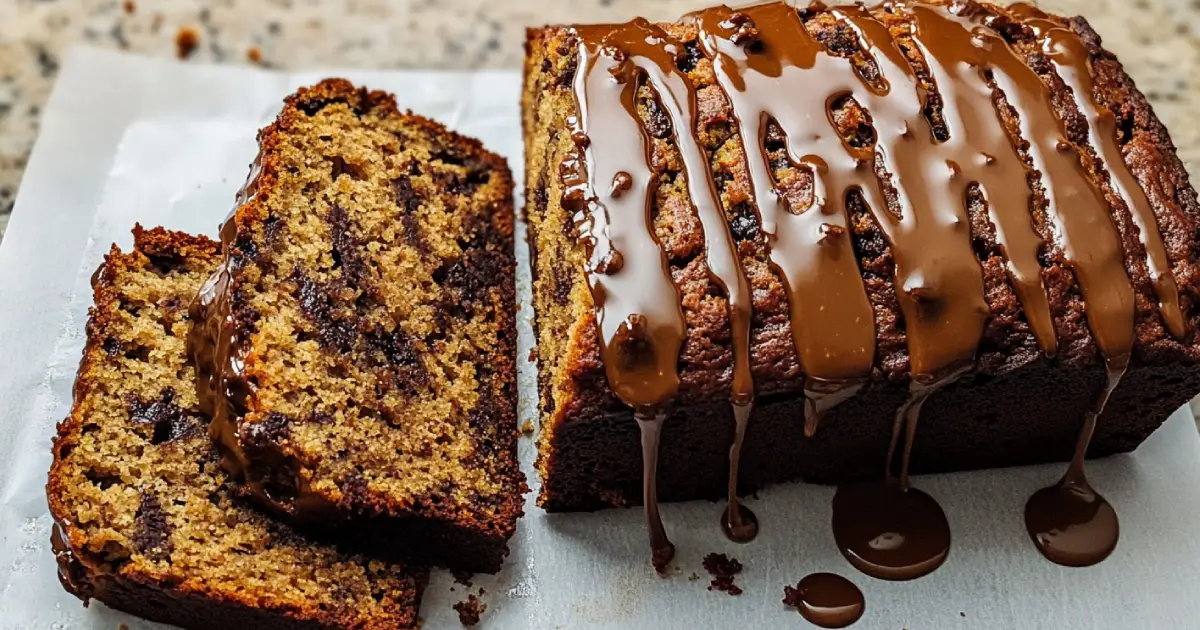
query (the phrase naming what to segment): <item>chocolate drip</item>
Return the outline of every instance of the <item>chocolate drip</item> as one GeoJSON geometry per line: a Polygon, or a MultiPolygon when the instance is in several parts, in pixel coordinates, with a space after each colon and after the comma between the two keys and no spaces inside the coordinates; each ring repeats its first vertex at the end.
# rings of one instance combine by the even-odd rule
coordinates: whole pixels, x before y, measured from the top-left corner
{"type": "Polygon", "coordinates": [[[733,404],[735,419],[735,439],[730,451],[730,468],[728,484],[728,498],[726,510],[722,513],[722,528],[727,537],[734,542],[744,543],[752,540],[758,535],[758,519],[751,510],[740,503],[737,493],[738,474],[740,455],[745,432],[752,410],[752,406],[733,404]]]}
{"type": "MultiPolygon", "coordinates": [[[[1114,508],[1087,483],[1084,467],[1087,449],[1099,417],[1128,366],[1133,342],[1134,299],[1131,286],[1125,274],[1118,238],[1102,200],[1084,196],[1072,204],[1074,211],[1056,216],[1063,236],[1063,250],[1077,275],[1086,305],[1089,325],[1107,364],[1107,382],[1091,412],[1086,415],[1069,468],[1057,484],[1037,491],[1027,503],[1025,513],[1026,527],[1039,551],[1051,561],[1068,566],[1087,566],[1100,562],[1112,552],[1119,538],[1119,524],[1114,508]]],[[[1115,143],[1115,121],[1111,113],[1095,102],[1086,49],[1078,36],[1054,22],[1034,6],[1014,5],[1009,12],[1024,19],[1041,41],[1055,69],[1076,96],[1076,101],[1088,122],[1089,140],[1108,168],[1109,178],[1138,224],[1155,288],[1160,300],[1160,311],[1173,335],[1184,334],[1185,327],[1168,261],[1144,193],[1132,178],[1115,143]],[[1142,226],[1147,219],[1153,230],[1150,234],[1142,226]]],[[[1070,146],[1060,138],[1058,147],[1070,146]]],[[[1066,178],[1062,170],[1055,177],[1066,178]]],[[[1026,134],[1047,137],[1046,133],[1026,134]]]]}
{"type": "Polygon", "coordinates": [[[1031,496],[1025,507],[1025,521],[1027,530],[1041,554],[1055,563],[1076,567],[1093,565],[1107,558],[1116,547],[1119,537],[1119,524],[1115,509],[1087,482],[1084,467],[1087,450],[1099,416],[1128,366],[1128,355],[1108,361],[1107,383],[1093,411],[1088,413],[1080,433],[1072,460],[1066,472],[1057,484],[1042,489],[1031,496]]]}
{"type": "MultiPolygon", "coordinates": [[[[806,392],[812,397],[829,394],[828,402],[837,401],[840,390],[859,387],[872,370],[875,344],[874,321],[850,238],[846,201],[849,191],[856,190],[877,208],[885,207],[879,184],[870,168],[870,151],[854,148],[836,130],[829,109],[831,95],[852,90],[861,84],[846,63],[824,53],[824,47],[805,31],[794,8],[782,3],[769,3],[736,11],[721,6],[695,14],[701,43],[713,61],[715,77],[731,103],[742,140],[762,231],[766,236],[771,264],[783,280],[788,295],[793,342],[807,379],[806,392]],[[796,214],[778,191],[765,141],[768,120],[773,120],[785,136],[790,160],[813,175],[814,205],[796,214]]],[[[815,417],[810,413],[808,423],[815,427],[815,417]]],[[[807,407],[815,413],[820,405],[807,407]]]]}
{"type": "Polygon", "coordinates": [[[674,547],[667,535],[661,519],[657,497],[657,468],[660,436],[662,425],[667,415],[661,412],[649,413],[644,410],[637,410],[635,414],[641,434],[643,458],[643,491],[644,509],[652,554],[652,562],[658,572],[663,573],[674,555],[674,547]]]}
{"type": "Polygon", "coordinates": [[[576,152],[565,159],[560,170],[566,188],[562,204],[575,212],[575,223],[590,260],[586,273],[601,334],[602,356],[610,386],[620,399],[635,409],[641,427],[644,455],[644,505],[656,568],[664,568],[674,553],[658,514],[656,483],[658,437],[665,414],[664,409],[680,386],[676,366],[686,327],[678,294],[651,222],[651,193],[654,175],[650,165],[650,138],[639,122],[637,107],[638,78],[643,73],[642,64],[631,62],[629,52],[620,46],[626,27],[581,27],[577,29],[579,62],[574,82],[574,93],[578,115],[570,122],[576,152]],[[614,182],[609,190],[598,189],[597,182],[614,182]]]}
{"type": "Polygon", "coordinates": [[[897,411],[888,450],[883,481],[838,487],[833,504],[833,527],[835,540],[841,552],[859,570],[873,577],[889,580],[908,580],[923,576],[938,568],[948,556],[951,538],[945,514],[933,498],[909,485],[909,461],[921,408],[930,395],[949,384],[966,370],[962,370],[925,384],[916,379],[912,382],[907,400],[897,411]],[[903,448],[899,477],[894,474],[894,458],[902,436],[903,448]]]}
{"type": "Polygon", "coordinates": [[[750,290],[724,213],[721,207],[707,157],[696,135],[697,121],[697,96],[694,86],[678,68],[677,59],[684,50],[683,45],[672,39],[660,28],[643,19],[637,19],[627,24],[614,27],[600,41],[626,54],[628,62],[642,71],[660,106],[670,120],[674,139],[684,164],[689,195],[700,220],[705,240],[705,258],[710,277],[727,294],[733,346],[733,375],[731,393],[737,433],[730,455],[729,502],[724,518],[725,531],[735,540],[746,542],[754,538],[757,528],[753,513],[740,504],[736,493],[741,444],[754,396],[754,389],[749,367],[749,338],[751,311],[750,290]]]}
{"type": "Polygon", "coordinates": [[[795,589],[785,588],[785,603],[794,606],[807,621],[823,628],[842,628],[852,625],[860,619],[865,610],[865,602],[861,590],[849,580],[839,575],[828,573],[815,573],[806,576],[800,580],[795,589]]]}
{"type": "Polygon", "coordinates": [[[292,502],[282,502],[267,493],[263,480],[255,475],[240,443],[238,425],[245,410],[244,403],[252,387],[243,376],[246,351],[239,341],[233,315],[229,288],[231,255],[235,247],[237,210],[256,198],[262,167],[261,154],[252,162],[246,181],[236,194],[234,207],[219,230],[224,258],[213,274],[203,283],[189,308],[189,314],[192,324],[187,341],[189,355],[196,369],[198,403],[202,413],[211,418],[209,433],[221,451],[223,468],[232,475],[243,480],[250,491],[265,504],[284,513],[294,513],[292,502]]]}
{"type": "Polygon", "coordinates": [[[1182,311],[1170,261],[1148,197],[1125,162],[1117,138],[1117,122],[1114,114],[1097,100],[1086,45],[1079,36],[1032,5],[1020,3],[1008,8],[1011,14],[1022,19],[1038,38],[1044,52],[1053,65],[1058,75],[1075,95],[1074,102],[1087,122],[1088,141],[1102,162],[1109,182],[1128,210],[1138,230],[1139,238],[1145,250],[1147,268],[1159,302],[1159,311],[1170,333],[1177,338],[1187,334],[1187,325],[1182,311]]]}

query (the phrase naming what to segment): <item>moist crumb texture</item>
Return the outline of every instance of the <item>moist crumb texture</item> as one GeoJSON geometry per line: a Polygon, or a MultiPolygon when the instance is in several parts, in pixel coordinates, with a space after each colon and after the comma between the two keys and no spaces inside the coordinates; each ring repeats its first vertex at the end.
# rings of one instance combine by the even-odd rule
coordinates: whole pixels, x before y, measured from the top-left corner
{"type": "Polygon", "coordinates": [[[145,618],[189,628],[413,628],[427,571],[348,554],[310,542],[244,503],[221,468],[196,398],[194,370],[187,359],[188,305],[220,261],[219,245],[207,238],[136,227],[134,250],[126,254],[114,247],[93,279],[95,302],[87,326],[87,341],[75,386],[73,412],[58,428],[47,492],[55,524],[53,544],[63,586],[86,602],[91,598],[145,618]]]}
{"type": "Polygon", "coordinates": [[[234,213],[223,229],[224,264],[196,306],[205,314],[193,337],[193,350],[200,357],[202,404],[210,401],[226,464],[257,500],[295,523],[385,557],[399,556],[471,571],[498,571],[522,509],[523,478],[517,463],[512,179],[504,159],[424,118],[397,111],[394,98],[332,78],[289,97],[276,122],[259,133],[260,152],[234,213]]]}
{"type": "MultiPolygon", "coordinates": [[[[1168,134],[1141,93],[1083,18],[1061,18],[982,3],[937,1],[836,9],[814,5],[791,15],[831,62],[845,65],[840,80],[892,90],[872,103],[910,99],[923,133],[942,143],[953,141],[944,103],[952,91],[926,59],[930,49],[914,37],[916,19],[970,21],[988,48],[983,82],[993,97],[978,109],[996,121],[989,140],[1001,147],[999,167],[1026,173],[1028,216],[991,213],[988,200],[1019,197],[1009,189],[967,186],[962,210],[963,256],[974,267],[978,334],[962,345],[971,365],[925,401],[911,453],[911,471],[922,473],[1069,460],[1085,415],[1106,385],[1106,360],[1122,352],[1097,342],[1095,329],[1126,330],[1129,365],[1100,419],[1088,455],[1101,456],[1133,450],[1173,411],[1200,391],[1197,235],[1200,206],[1168,134]],[[847,18],[858,14],[894,43],[906,75],[884,74],[847,18]],[[1062,135],[1041,154],[1048,161],[1062,150],[1074,167],[1043,178],[1032,157],[1053,134],[1062,135]],[[1112,264],[1089,289],[1079,262],[1085,249],[1112,264]],[[1068,240],[1073,222],[1097,230],[1095,239],[1068,240]],[[1083,65],[1082,77],[1055,65],[1070,53],[1083,65]],[[1019,93],[1002,78],[1015,75],[1038,89],[1019,93]],[[1090,191],[1068,203],[1064,187],[1090,191]],[[1101,321],[1118,310],[1126,325],[1101,321]],[[1014,226],[1029,238],[1016,248],[1014,226]],[[1019,283],[1014,269],[1032,270],[1019,283]]],[[[708,268],[704,232],[693,196],[681,133],[697,145],[752,296],[748,358],[757,401],[744,438],[738,489],[742,494],[783,479],[831,483],[879,478],[897,410],[909,397],[912,315],[921,308],[919,298],[899,295],[893,238],[880,227],[879,216],[902,216],[894,185],[883,184],[879,213],[855,190],[845,196],[845,228],[833,224],[821,237],[846,240],[862,283],[864,321],[874,326],[874,353],[867,355],[858,392],[825,412],[812,436],[805,436],[805,360],[797,352],[787,285],[771,255],[748,158],[764,153],[771,186],[793,218],[812,209],[816,195],[812,171],[789,156],[786,129],[772,117],[764,126],[760,148],[742,138],[732,101],[718,80],[712,49],[700,40],[703,12],[674,23],[636,25],[670,44],[676,67],[665,74],[695,95],[694,129],[678,129],[643,71],[632,103],[647,151],[649,224],[679,297],[684,329],[677,365],[679,383],[661,434],[657,484],[660,500],[716,499],[725,494],[735,422],[730,408],[735,362],[728,293],[708,268]]],[[[594,262],[579,230],[592,228],[577,196],[581,143],[571,132],[581,116],[577,103],[583,27],[545,27],[528,31],[523,100],[527,216],[530,224],[541,414],[538,465],[544,481],[538,503],[553,512],[639,504],[642,499],[642,450],[635,414],[610,388],[589,274],[620,273],[619,259],[594,262]]],[[[827,114],[842,146],[876,166],[874,177],[892,182],[875,147],[881,135],[866,100],[832,98],[827,114]]],[[[728,20],[729,39],[752,55],[764,36],[751,21],[728,20]]],[[[589,114],[606,124],[627,113],[618,109],[589,114]]],[[[589,183],[601,198],[620,182],[589,183]]],[[[768,95],[750,93],[743,98],[783,107],[768,95]]],[[[636,151],[611,159],[637,161],[636,151]]]]}

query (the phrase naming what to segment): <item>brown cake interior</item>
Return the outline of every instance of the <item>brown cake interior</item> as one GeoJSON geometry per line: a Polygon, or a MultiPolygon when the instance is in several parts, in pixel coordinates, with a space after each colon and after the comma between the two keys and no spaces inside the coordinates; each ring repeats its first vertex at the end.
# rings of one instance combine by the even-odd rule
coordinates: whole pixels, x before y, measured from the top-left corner
{"type": "Polygon", "coordinates": [[[300,523],[336,533],[381,555],[400,555],[472,570],[497,570],[521,512],[523,481],[516,459],[513,217],[510,173],[502,158],[424,118],[398,111],[391,95],[357,89],[342,80],[328,80],[291,96],[276,123],[260,132],[260,154],[238,211],[224,229],[227,272],[214,322],[232,316],[234,349],[245,363],[241,372],[219,371],[218,392],[236,391],[225,414],[218,405],[216,424],[230,467],[246,478],[257,498],[300,523]]]}
{"type": "Polygon", "coordinates": [[[188,304],[221,259],[217,242],[157,228],[149,231],[137,228],[133,252],[123,253],[114,247],[94,278],[95,302],[87,327],[87,344],[76,385],[74,410],[59,427],[47,492],[57,531],[55,546],[65,587],[86,601],[90,597],[147,618],[197,629],[232,623],[236,627],[382,628],[414,626],[426,571],[343,553],[302,539],[288,527],[255,511],[238,497],[207,434],[205,421],[197,407],[193,369],[187,358],[188,304]]]}

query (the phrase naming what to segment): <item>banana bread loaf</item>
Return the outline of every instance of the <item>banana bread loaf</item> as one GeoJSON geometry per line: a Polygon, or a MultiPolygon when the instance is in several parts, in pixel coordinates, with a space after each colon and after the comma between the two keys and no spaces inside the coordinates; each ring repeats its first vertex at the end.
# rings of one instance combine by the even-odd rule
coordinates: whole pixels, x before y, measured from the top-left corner
{"type": "Polygon", "coordinates": [[[136,227],[134,250],[123,254],[115,246],[94,277],[95,301],[87,327],[87,341],[75,388],[72,414],[59,425],[47,493],[55,524],[53,545],[63,586],[86,602],[91,598],[145,618],[188,628],[414,628],[427,571],[349,554],[302,539],[287,526],[263,516],[240,498],[224,473],[197,406],[193,369],[187,360],[188,304],[221,259],[218,244],[203,237],[136,227]]]}
{"type": "Polygon", "coordinates": [[[797,8],[780,3],[699,11],[677,22],[543,28],[528,31],[523,102],[528,216],[531,228],[542,426],[540,442],[541,504],[549,510],[594,509],[643,501],[643,450],[635,417],[662,415],[657,490],[661,500],[716,498],[727,492],[730,446],[740,435],[733,410],[755,401],[745,432],[737,484],[742,492],[789,478],[831,483],[879,477],[899,410],[924,401],[910,456],[914,473],[1064,461],[1073,454],[1080,426],[1113,374],[1120,378],[1094,433],[1091,457],[1132,450],[1200,388],[1200,349],[1197,345],[1197,198],[1163,124],[1085,19],[1046,16],[1031,7],[944,2],[797,8]]]}
{"type": "Polygon", "coordinates": [[[398,111],[391,95],[356,88],[335,78],[290,96],[276,122],[259,133],[260,152],[234,213],[222,228],[224,264],[200,294],[191,349],[197,358],[202,409],[213,414],[213,430],[224,455],[224,464],[256,499],[299,526],[331,536],[382,557],[396,557],[474,571],[498,571],[522,509],[523,478],[517,459],[512,178],[504,159],[426,119],[398,111]]]}

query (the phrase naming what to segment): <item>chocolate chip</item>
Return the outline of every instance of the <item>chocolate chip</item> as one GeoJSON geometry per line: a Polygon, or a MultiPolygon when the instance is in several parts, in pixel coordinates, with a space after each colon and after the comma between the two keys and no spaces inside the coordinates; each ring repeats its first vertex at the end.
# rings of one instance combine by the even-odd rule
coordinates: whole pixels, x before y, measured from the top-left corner
{"type": "Polygon", "coordinates": [[[246,436],[248,445],[261,446],[268,444],[276,444],[282,441],[288,436],[290,429],[290,422],[288,416],[276,411],[269,413],[265,419],[259,422],[247,423],[246,428],[246,436]]]}
{"type": "Polygon", "coordinates": [[[382,364],[394,366],[421,366],[419,355],[406,334],[398,327],[390,332],[378,327],[364,335],[367,344],[373,352],[383,359],[382,364]]]}
{"type": "Polygon", "coordinates": [[[327,287],[313,281],[298,269],[290,276],[290,281],[296,285],[294,296],[297,300],[301,310],[317,329],[320,343],[323,348],[346,352],[350,350],[357,335],[355,321],[335,317],[332,305],[334,301],[327,287]]]}
{"type": "Polygon", "coordinates": [[[366,272],[366,266],[361,255],[361,245],[350,232],[350,221],[346,210],[340,206],[335,204],[327,215],[330,226],[333,251],[332,252],[335,268],[340,267],[342,271],[342,276],[350,286],[359,286],[366,272]]]}
{"type": "Polygon", "coordinates": [[[114,337],[106,337],[102,343],[102,348],[108,356],[112,357],[121,354],[123,349],[120,340],[114,337]]]}
{"type": "Polygon", "coordinates": [[[411,213],[416,211],[424,201],[419,192],[414,189],[410,177],[405,174],[391,181],[395,192],[397,206],[411,213]]]}
{"type": "Polygon", "coordinates": [[[698,40],[692,40],[684,44],[685,49],[683,54],[677,61],[678,68],[683,72],[687,73],[692,71],[697,67],[698,62],[705,57],[700,49],[698,40]]]}
{"type": "Polygon", "coordinates": [[[167,515],[157,497],[143,491],[140,505],[135,515],[135,530],[131,539],[134,545],[140,552],[153,560],[165,560],[171,552],[170,535],[171,527],[167,519],[167,515]]]}
{"type": "Polygon", "coordinates": [[[731,221],[731,231],[735,239],[739,241],[753,240],[758,237],[759,230],[759,226],[756,218],[747,212],[736,214],[731,221]]]}
{"type": "Polygon", "coordinates": [[[665,139],[670,137],[672,133],[672,128],[670,119],[659,103],[657,99],[649,98],[644,101],[647,113],[646,128],[647,132],[652,136],[659,139],[665,139]]]}
{"type": "Polygon", "coordinates": [[[172,387],[164,389],[159,399],[148,402],[135,398],[129,401],[128,406],[131,422],[154,425],[150,440],[152,444],[158,445],[178,439],[185,436],[194,434],[199,429],[200,421],[197,415],[184,410],[175,403],[176,393],[172,387]]]}

